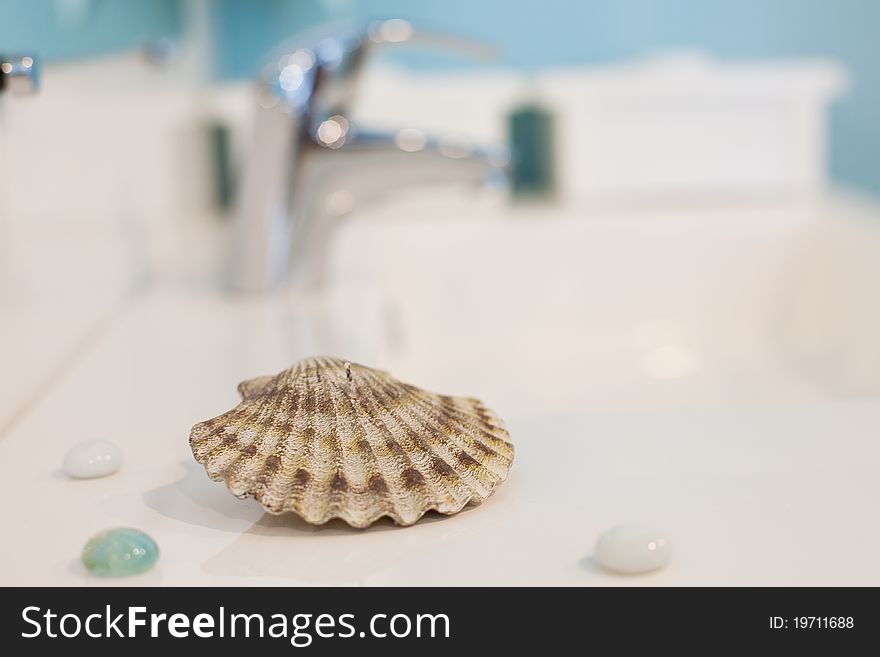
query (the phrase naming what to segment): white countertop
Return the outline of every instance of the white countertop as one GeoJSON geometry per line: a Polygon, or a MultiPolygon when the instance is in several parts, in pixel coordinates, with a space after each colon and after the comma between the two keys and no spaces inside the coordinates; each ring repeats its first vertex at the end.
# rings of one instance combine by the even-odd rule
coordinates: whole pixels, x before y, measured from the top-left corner
{"type": "Polygon", "coordinates": [[[62,374],[76,353],[95,340],[126,301],[134,285],[138,264],[121,249],[118,237],[103,235],[77,236],[69,234],[10,236],[0,231],[0,375],[0,436],[11,427],[29,405],[35,402],[53,381],[62,374]]]}
{"type": "MultiPolygon", "coordinates": [[[[232,299],[204,284],[182,285],[160,276],[131,287],[91,341],[74,338],[72,330],[59,331],[72,346],[64,368],[30,386],[24,405],[3,411],[14,420],[0,439],[0,491],[3,497],[0,556],[9,567],[0,576],[2,585],[142,584],[147,585],[419,585],[423,584],[636,585],[880,585],[880,562],[876,557],[880,523],[877,519],[880,398],[847,399],[795,397],[779,403],[748,402],[627,408],[576,406],[539,412],[525,404],[517,408],[515,394],[499,399],[518,453],[509,478],[487,502],[451,518],[430,515],[409,529],[382,522],[367,530],[354,530],[336,521],[316,529],[291,516],[267,516],[255,501],[234,499],[192,460],[187,440],[190,426],[237,404],[236,384],[243,378],[277,371],[299,357],[335,347],[356,355],[371,350],[355,330],[328,340],[308,309],[278,295],[260,301],[232,299]],[[669,533],[674,557],[667,569],[648,575],[623,577],[602,573],[589,557],[598,534],[625,521],[651,525],[669,533]],[[134,526],[154,536],[161,549],[160,564],[151,572],[124,580],[96,580],[86,573],[77,559],[83,543],[98,530],[114,526],[134,526]],[[106,438],[122,446],[126,461],[120,472],[103,479],[71,482],[59,470],[64,451],[80,440],[106,438]]],[[[458,384],[449,393],[470,393],[486,379],[448,370],[438,377],[458,384]]],[[[14,346],[43,343],[44,335],[14,335],[14,346]]],[[[14,387],[7,369],[2,389],[14,387]]],[[[369,304],[357,294],[344,300],[369,304]]]]}
{"type": "Polygon", "coordinates": [[[871,400],[774,407],[606,412],[507,418],[518,453],[508,481],[483,505],[450,518],[432,516],[403,530],[384,522],[363,532],[336,522],[316,529],[291,516],[267,516],[255,501],[235,499],[192,461],[187,441],[190,425],[235,403],[233,366],[218,367],[216,353],[232,343],[238,322],[218,322],[208,306],[189,317],[172,312],[174,304],[157,292],[126,312],[102,341],[3,439],[0,478],[3,482],[5,540],[0,545],[0,556],[16,566],[3,574],[3,584],[189,584],[390,585],[450,584],[607,585],[658,584],[721,585],[879,585],[877,500],[880,495],[878,427],[880,402],[871,400]],[[619,577],[599,572],[590,559],[593,543],[603,529],[627,521],[652,524],[668,532],[674,547],[673,563],[665,570],[645,576],[619,577]],[[82,545],[96,530],[118,525],[139,527],[160,544],[161,560],[156,570],[131,579],[112,581],[89,578],[77,560],[82,545]],[[121,472],[103,479],[70,482],[59,471],[60,457],[70,444],[99,435],[121,444],[127,460],[121,472]],[[214,326],[208,339],[197,339],[198,317],[214,326]]]}

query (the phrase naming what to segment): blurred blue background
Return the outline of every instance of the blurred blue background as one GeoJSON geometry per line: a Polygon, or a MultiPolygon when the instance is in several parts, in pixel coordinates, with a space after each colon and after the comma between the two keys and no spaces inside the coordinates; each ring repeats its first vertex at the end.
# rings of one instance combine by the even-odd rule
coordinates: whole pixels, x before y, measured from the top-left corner
{"type": "MultiPolygon", "coordinates": [[[[872,0],[498,0],[447,0],[438,3],[425,0],[202,0],[206,1],[214,51],[212,77],[222,80],[252,76],[268,48],[298,31],[328,20],[366,20],[381,17],[402,17],[418,24],[484,39],[501,47],[504,55],[499,65],[529,70],[548,66],[600,63],[672,49],[699,48],[722,59],[810,56],[836,57],[851,72],[852,90],[834,109],[832,114],[831,175],[836,180],[880,195],[880,171],[874,155],[880,151],[880,134],[876,117],[880,115],[880,39],[876,38],[880,17],[880,3],[872,0]]],[[[188,2],[201,0],[0,0],[0,50],[35,50],[48,60],[88,56],[134,47],[153,37],[184,34],[187,28],[188,2]]],[[[413,53],[396,56],[403,65],[418,67],[465,66],[465,62],[413,53]]]]}

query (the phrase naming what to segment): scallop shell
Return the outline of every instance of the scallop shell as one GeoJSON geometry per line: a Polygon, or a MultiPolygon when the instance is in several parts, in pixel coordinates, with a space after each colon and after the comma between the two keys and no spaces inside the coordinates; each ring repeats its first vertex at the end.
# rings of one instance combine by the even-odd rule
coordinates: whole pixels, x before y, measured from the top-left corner
{"type": "Polygon", "coordinates": [[[280,374],[243,381],[238,387],[243,401],[231,411],[193,426],[189,441],[194,455],[214,481],[224,481],[231,492],[238,497],[254,496],[271,514],[293,511],[311,524],[321,524],[338,517],[354,527],[365,528],[384,515],[401,525],[411,525],[432,508],[443,514],[457,514],[466,504],[483,502],[506,477],[514,457],[514,448],[501,420],[477,399],[438,395],[398,381],[385,372],[331,357],[306,358],[280,374]]]}

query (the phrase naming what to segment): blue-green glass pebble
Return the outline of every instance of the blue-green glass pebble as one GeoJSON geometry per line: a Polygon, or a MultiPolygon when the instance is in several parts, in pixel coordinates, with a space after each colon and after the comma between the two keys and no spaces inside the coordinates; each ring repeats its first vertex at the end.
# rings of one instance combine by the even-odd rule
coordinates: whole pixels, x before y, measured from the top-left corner
{"type": "Polygon", "coordinates": [[[146,534],[134,528],[114,528],[100,532],[88,541],[82,551],[82,560],[87,569],[95,575],[107,577],[119,577],[137,574],[149,570],[157,561],[159,552],[157,544],[146,534]]]}

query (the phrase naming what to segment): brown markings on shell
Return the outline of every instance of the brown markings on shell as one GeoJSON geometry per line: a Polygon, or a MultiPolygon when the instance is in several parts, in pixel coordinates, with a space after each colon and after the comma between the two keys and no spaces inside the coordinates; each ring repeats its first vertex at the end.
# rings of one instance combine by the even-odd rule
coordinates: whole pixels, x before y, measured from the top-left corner
{"type": "Polygon", "coordinates": [[[425,478],[418,470],[413,467],[408,467],[401,474],[401,480],[404,486],[409,489],[422,488],[425,486],[425,478]]]}
{"type": "MultiPolygon", "coordinates": [[[[481,430],[477,430],[460,418],[469,416],[465,413],[460,413],[450,410],[453,405],[452,398],[447,397],[444,405],[442,397],[410,387],[410,392],[429,399],[421,401],[421,407],[425,412],[425,416],[433,419],[434,423],[421,420],[421,430],[434,438],[434,445],[452,444],[459,440],[459,447],[463,441],[465,449],[476,450],[484,453],[483,461],[476,467],[461,468],[457,473],[458,478],[464,480],[470,489],[481,490],[487,495],[496,486],[499,473],[502,479],[509,468],[512,460],[512,448],[509,444],[509,437],[505,443],[506,432],[501,428],[504,437],[497,439],[497,444],[503,446],[510,456],[499,454],[482,444],[474,445],[474,436],[481,434],[486,435],[481,430]],[[451,415],[456,415],[456,428],[445,432],[439,430],[437,425],[452,426],[448,420],[451,415]],[[470,439],[458,434],[456,429],[461,429],[470,434],[470,439]],[[437,403],[444,407],[443,411],[437,411],[437,403]]],[[[456,487],[450,478],[446,478],[445,483],[451,489],[456,487]]],[[[380,389],[384,384],[384,380],[374,380],[374,385],[380,389]]],[[[479,403],[475,400],[463,399],[464,404],[479,403]]],[[[454,454],[448,451],[449,461],[455,462],[454,454]]]]}
{"type": "Polygon", "coordinates": [[[334,358],[309,358],[276,375],[249,379],[238,386],[243,401],[229,412],[194,426],[189,439],[196,460],[203,464],[212,478],[225,482],[235,495],[253,495],[270,513],[295,512],[309,522],[319,525],[337,516],[355,527],[365,527],[384,515],[403,525],[411,524],[429,510],[453,515],[469,502],[478,503],[487,498],[506,477],[513,460],[513,446],[501,419],[476,399],[437,395],[398,381],[386,373],[334,358]]]}
{"type": "MultiPolygon", "coordinates": [[[[438,509],[448,508],[460,509],[475,495],[486,495],[492,490],[476,477],[470,477],[465,473],[456,472],[452,467],[442,469],[439,463],[447,463],[442,459],[449,454],[448,437],[438,430],[431,422],[420,415],[411,413],[412,399],[410,395],[394,396],[393,391],[401,389],[393,386],[386,385],[387,379],[374,376],[370,381],[370,389],[380,402],[386,403],[394,420],[403,428],[399,433],[426,475],[425,488],[431,496],[443,502],[438,503],[438,509]],[[387,403],[393,398],[399,403],[393,404],[387,403]],[[443,475],[437,471],[443,470],[443,475]]],[[[410,484],[406,490],[422,489],[421,485],[416,487],[410,484]]]]}
{"type": "Polygon", "coordinates": [[[465,451],[461,451],[457,453],[457,460],[463,465],[467,467],[475,467],[480,465],[478,461],[465,451]]]}
{"type": "Polygon", "coordinates": [[[337,472],[334,476],[331,482],[330,487],[332,491],[339,492],[344,492],[348,491],[348,484],[345,478],[341,472],[337,472]]]}
{"type": "Polygon", "coordinates": [[[374,474],[369,477],[368,484],[369,490],[375,493],[379,493],[384,494],[388,492],[388,487],[384,479],[381,474],[374,474]]]}
{"type": "MultiPolygon", "coordinates": [[[[444,480],[443,485],[451,489],[458,488],[456,479],[467,479],[470,485],[474,485],[488,494],[497,482],[497,475],[477,469],[470,469],[456,472],[456,476],[444,480]]],[[[420,416],[418,421],[421,422],[419,429],[427,436],[433,438],[432,443],[435,447],[441,445],[445,447],[451,434],[442,432],[433,424],[420,416]]],[[[375,376],[375,372],[370,372],[372,388],[379,390],[389,390],[388,378],[375,376]]],[[[441,399],[435,394],[428,405],[422,404],[422,410],[428,410],[426,417],[436,412],[435,399],[441,399]]],[[[402,386],[397,389],[404,389],[410,393],[418,393],[422,395],[431,395],[412,386],[402,386]]],[[[505,475],[511,460],[506,460],[502,467],[505,475]]],[[[453,405],[454,398],[446,396],[446,405],[453,405]]],[[[455,460],[452,452],[447,452],[451,462],[455,460]]],[[[407,398],[405,406],[412,406],[412,400],[407,398]]],[[[466,399],[467,404],[477,400],[466,399]]],[[[451,505],[456,503],[452,500],[447,500],[451,505]]],[[[420,446],[423,445],[422,441],[418,441],[420,446]]]]}
{"type": "MultiPolygon", "coordinates": [[[[502,446],[509,446],[510,442],[508,434],[502,425],[492,426],[492,431],[486,431],[472,423],[477,415],[460,408],[458,404],[449,402],[451,398],[447,396],[434,395],[410,386],[410,391],[421,403],[427,414],[433,413],[435,418],[441,413],[436,407],[438,403],[443,409],[442,414],[455,421],[458,430],[466,429],[478,431],[482,437],[502,446]],[[444,397],[447,401],[443,402],[444,397]]],[[[480,404],[477,399],[461,398],[460,401],[470,406],[480,404]]],[[[509,453],[512,455],[512,448],[509,453]]]]}

